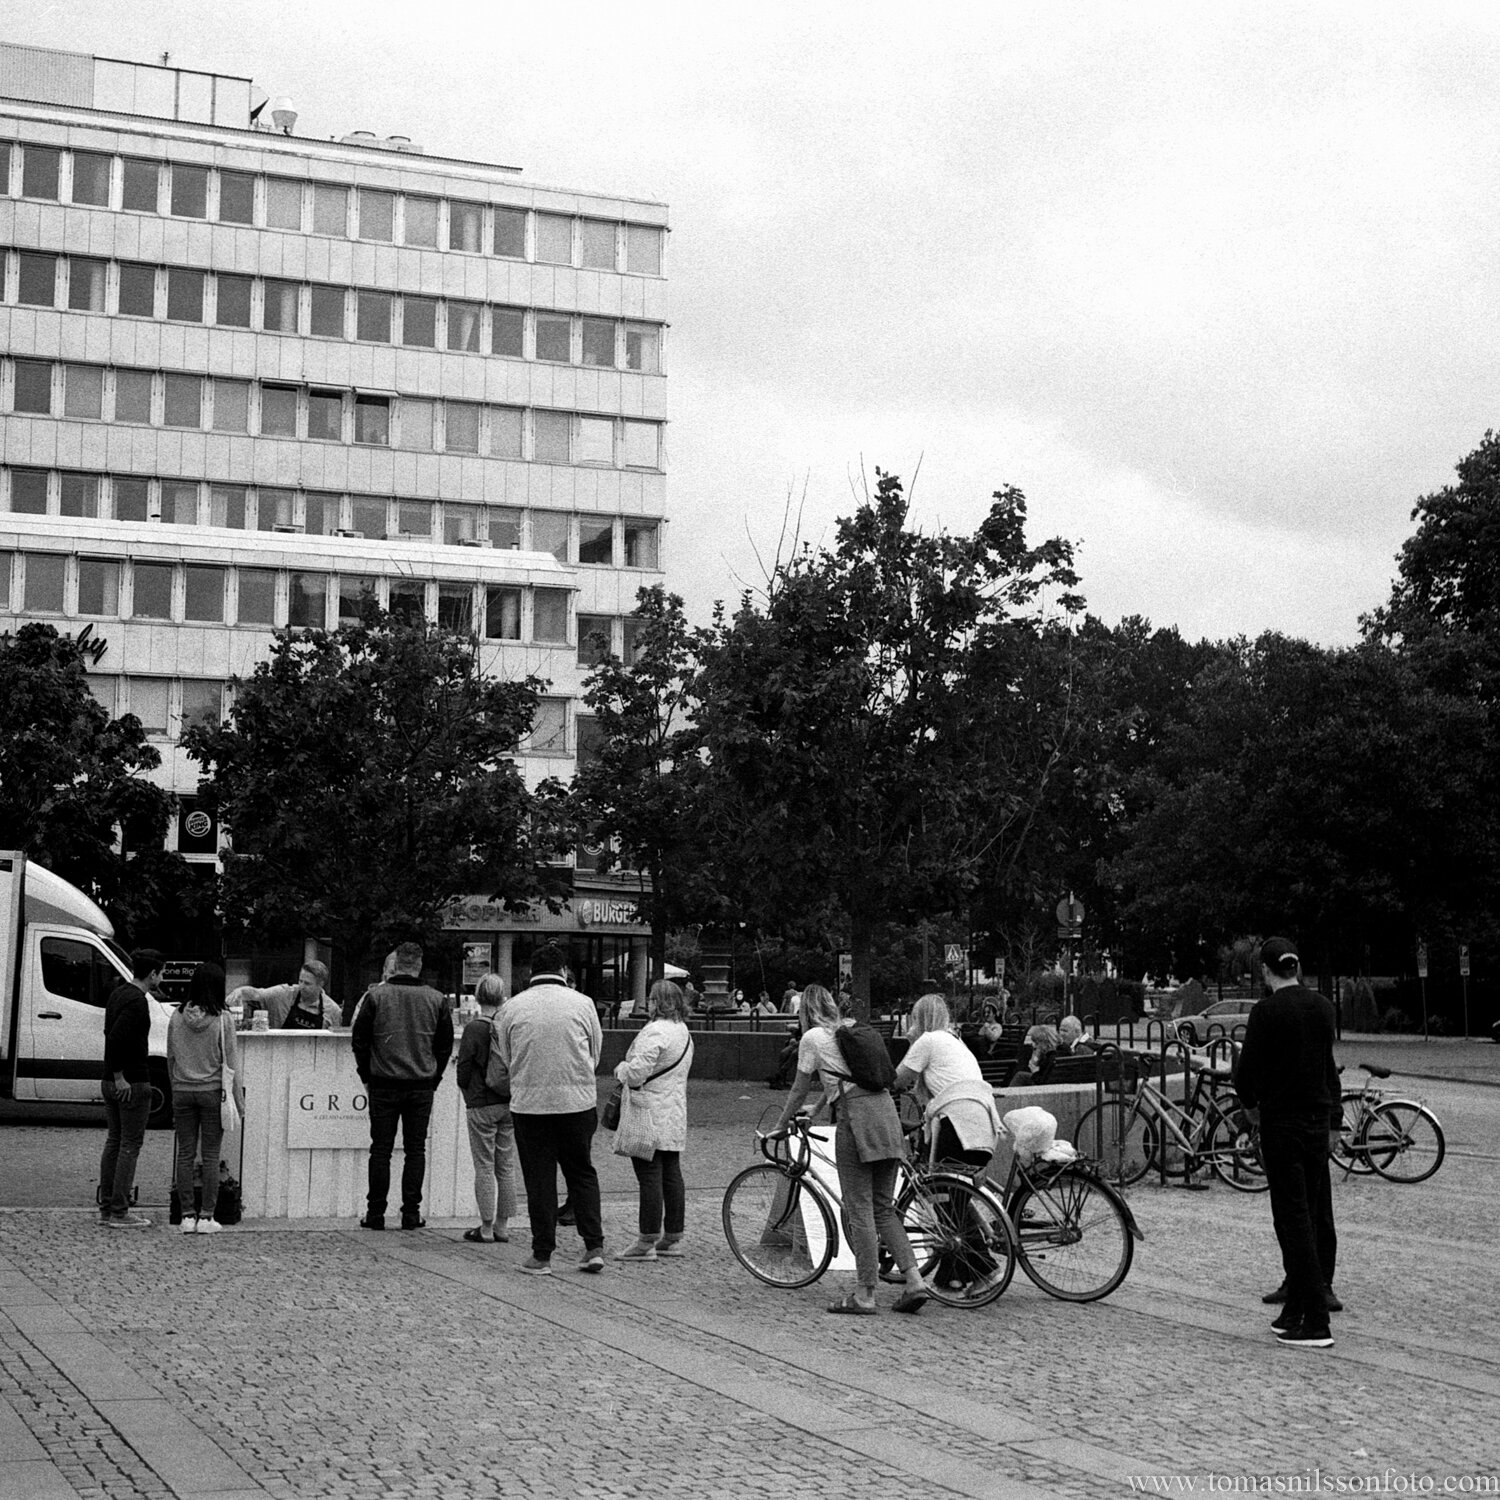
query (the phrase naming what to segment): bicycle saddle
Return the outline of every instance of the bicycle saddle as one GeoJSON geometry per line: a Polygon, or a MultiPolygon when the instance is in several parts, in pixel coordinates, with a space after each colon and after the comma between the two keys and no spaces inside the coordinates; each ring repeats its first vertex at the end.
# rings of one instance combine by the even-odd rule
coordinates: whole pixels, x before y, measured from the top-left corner
{"type": "Polygon", "coordinates": [[[1367,1064],[1360,1064],[1360,1067],[1375,1078],[1384,1079],[1391,1077],[1391,1069],[1377,1065],[1367,1064]]]}

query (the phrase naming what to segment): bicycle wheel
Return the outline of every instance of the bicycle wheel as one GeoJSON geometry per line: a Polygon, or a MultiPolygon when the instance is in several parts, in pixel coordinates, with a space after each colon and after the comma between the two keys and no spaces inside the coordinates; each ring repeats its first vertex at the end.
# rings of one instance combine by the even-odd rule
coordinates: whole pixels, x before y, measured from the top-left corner
{"type": "Polygon", "coordinates": [[[1424,1181],[1438,1170],[1445,1155],[1445,1137],[1436,1116],[1423,1106],[1412,1101],[1388,1100],[1377,1107],[1366,1124],[1360,1143],[1375,1171],[1388,1180],[1408,1184],[1424,1181]]]}
{"type": "Polygon", "coordinates": [[[1001,1203],[993,1193],[977,1188],[967,1177],[937,1173],[915,1183],[902,1208],[903,1222],[919,1268],[935,1299],[950,1307],[977,1308],[993,1302],[1009,1287],[1018,1259],[1014,1232],[1001,1203]]]}
{"type": "Polygon", "coordinates": [[[1152,1122],[1123,1101],[1114,1101],[1090,1108],[1080,1117],[1075,1144],[1080,1153],[1099,1164],[1101,1175],[1110,1181],[1128,1186],[1145,1176],[1155,1156],[1156,1134],[1152,1122]]]}
{"type": "Polygon", "coordinates": [[[1017,1233],[1020,1265],[1042,1291],[1064,1301],[1087,1302],[1105,1297],[1122,1283],[1133,1260],[1133,1241],[1126,1213],[1112,1188],[1088,1170],[1069,1165],[1048,1176],[1027,1180],[1011,1199],[1010,1214],[1017,1233]]]}
{"type": "Polygon", "coordinates": [[[1225,1102],[1217,1104],[1208,1132],[1205,1154],[1212,1171],[1224,1183],[1242,1192],[1256,1193],[1268,1190],[1269,1185],[1260,1151],[1258,1134],[1244,1106],[1225,1102]]]}
{"type": "Polygon", "coordinates": [[[1359,1089],[1344,1090],[1341,1096],[1342,1115],[1340,1141],[1334,1153],[1334,1161],[1348,1172],[1361,1175],[1371,1174],[1375,1170],[1368,1154],[1358,1140],[1359,1133],[1367,1121],[1363,1108],[1364,1092],[1359,1089]]]}
{"type": "Polygon", "coordinates": [[[722,1222],[728,1244],[738,1261],[756,1278],[772,1286],[790,1289],[808,1285],[823,1274],[832,1258],[837,1241],[833,1218],[823,1198],[803,1181],[790,1176],[767,1162],[747,1167],[730,1182],[723,1199],[722,1222]]]}

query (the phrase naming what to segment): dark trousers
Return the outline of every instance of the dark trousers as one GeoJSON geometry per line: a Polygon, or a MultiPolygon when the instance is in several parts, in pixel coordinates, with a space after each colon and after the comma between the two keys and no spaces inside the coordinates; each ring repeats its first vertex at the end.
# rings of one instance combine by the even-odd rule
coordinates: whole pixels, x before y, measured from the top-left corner
{"type": "Polygon", "coordinates": [[[193,1170],[201,1139],[202,1165],[202,1196],[197,1216],[208,1219],[214,1218],[219,1188],[220,1163],[223,1135],[220,1092],[217,1088],[210,1092],[174,1092],[173,1105],[176,1146],[175,1184],[183,1218],[194,1217],[193,1170]]]}
{"type": "Polygon", "coordinates": [[[1261,1143],[1276,1234],[1281,1250],[1288,1291],[1286,1310],[1291,1320],[1315,1329],[1326,1329],[1328,1317],[1323,1298],[1324,1287],[1333,1283],[1337,1244],[1333,1215],[1329,1163],[1329,1129],[1327,1119],[1321,1116],[1292,1120],[1262,1120],[1261,1143]]]}
{"type": "Polygon", "coordinates": [[[591,1159],[591,1143],[597,1124],[597,1109],[591,1108],[580,1112],[561,1114],[524,1114],[512,1111],[517,1149],[525,1183],[534,1259],[549,1261],[556,1247],[557,1173],[561,1169],[579,1234],[587,1250],[600,1249],[604,1243],[598,1176],[591,1159]]]}
{"type": "Polygon", "coordinates": [[[107,1130],[100,1166],[101,1215],[122,1218],[129,1212],[138,1158],[143,1142],[151,1109],[152,1091],[148,1082],[137,1082],[131,1085],[129,1102],[119,1100],[113,1079],[105,1079],[102,1084],[107,1130]]]}
{"type": "Polygon", "coordinates": [[[632,1157],[631,1162],[639,1185],[639,1208],[638,1229],[642,1238],[654,1238],[663,1232],[663,1222],[668,1235],[681,1236],[685,1227],[685,1187],[678,1152],[657,1151],[650,1161],[632,1157]]]}
{"type": "Polygon", "coordinates": [[[400,1126],[404,1156],[401,1184],[403,1221],[419,1219],[426,1166],[426,1142],[434,1098],[433,1087],[372,1084],[368,1090],[371,1143],[368,1170],[368,1215],[375,1220],[385,1216],[390,1184],[390,1166],[398,1122],[400,1126]]]}

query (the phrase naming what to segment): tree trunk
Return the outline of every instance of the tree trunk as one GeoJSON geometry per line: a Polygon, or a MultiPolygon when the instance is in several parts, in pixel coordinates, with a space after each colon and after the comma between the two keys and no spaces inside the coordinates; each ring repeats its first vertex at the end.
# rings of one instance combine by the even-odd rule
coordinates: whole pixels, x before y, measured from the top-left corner
{"type": "Polygon", "coordinates": [[[852,959],[851,991],[856,1015],[868,1020],[871,1007],[871,983],[873,932],[873,923],[864,916],[851,916],[850,935],[852,959]]]}

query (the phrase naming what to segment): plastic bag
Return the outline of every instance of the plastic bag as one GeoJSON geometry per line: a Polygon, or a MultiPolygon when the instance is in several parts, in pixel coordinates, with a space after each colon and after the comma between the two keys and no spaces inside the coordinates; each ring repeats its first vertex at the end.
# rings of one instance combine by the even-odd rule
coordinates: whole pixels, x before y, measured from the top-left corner
{"type": "Polygon", "coordinates": [[[620,1120],[617,1128],[614,1149],[615,1154],[649,1160],[655,1155],[657,1147],[651,1128],[650,1111],[633,1089],[625,1088],[622,1094],[620,1120]]]}
{"type": "Polygon", "coordinates": [[[1007,1112],[1002,1120],[1018,1155],[1030,1159],[1045,1153],[1052,1147],[1056,1137],[1057,1121],[1055,1116],[1039,1106],[1029,1106],[1007,1112]]]}

